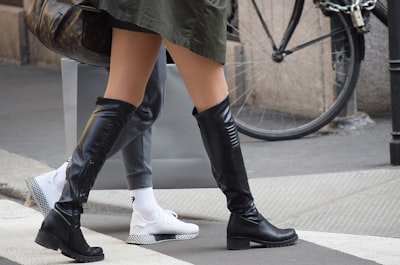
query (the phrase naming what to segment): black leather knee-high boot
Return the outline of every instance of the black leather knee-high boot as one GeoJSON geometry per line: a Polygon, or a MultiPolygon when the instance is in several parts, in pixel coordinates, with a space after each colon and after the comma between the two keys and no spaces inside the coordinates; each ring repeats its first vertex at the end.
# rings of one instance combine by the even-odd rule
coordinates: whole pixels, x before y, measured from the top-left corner
{"type": "Polygon", "coordinates": [[[298,237],[294,229],[279,229],[268,222],[256,209],[249,186],[241,150],[237,131],[231,111],[228,97],[223,102],[203,112],[199,113],[194,109],[193,114],[197,120],[200,130],[205,148],[210,160],[214,177],[219,187],[225,195],[227,200],[227,206],[231,213],[227,229],[227,249],[246,249],[250,248],[250,242],[255,242],[263,245],[266,247],[280,247],[294,244],[297,241],[298,237]]]}
{"type": "Polygon", "coordinates": [[[90,247],[87,243],[82,234],[80,227],[80,216],[83,211],[82,204],[86,202],[97,175],[104,163],[108,153],[122,130],[137,108],[128,103],[117,100],[102,98],[98,98],[94,110],[74,151],[68,166],[66,174],[67,179],[60,199],[55,205],[43,222],[35,240],[39,244],[47,248],[56,250],[60,248],[63,254],[79,262],[90,262],[104,259],[103,250],[99,247],[90,247]]]}

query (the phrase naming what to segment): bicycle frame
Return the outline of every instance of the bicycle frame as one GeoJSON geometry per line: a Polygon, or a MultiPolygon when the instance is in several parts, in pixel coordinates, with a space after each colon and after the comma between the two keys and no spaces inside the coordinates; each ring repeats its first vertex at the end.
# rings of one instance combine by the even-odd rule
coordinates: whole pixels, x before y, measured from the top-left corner
{"type": "MultiPolygon", "coordinates": [[[[296,51],[304,48],[313,44],[321,41],[329,37],[334,36],[348,30],[352,30],[352,27],[345,28],[337,30],[334,30],[329,34],[324,35],[310,41],[286,50],[292,36],[295,31],[298,24],[302,15],[305,2],[305,0],[296,0],[294,4],[293,12],[289,21],[288,25],[280,43],[279,49],[267,25],[255,0],[252,0],[252,3],[256,11],[258,17],[269,40],[274,51],[274,53],[272,56],[274,61],[279,63],[283,61],[284,57],[296,51]]],[[[362,59],[364,51],[361,51],[362,59]]],[[[385,17],[379,16],[383,19],[385,17]]]]}
{"type": "Polygon", "coordinates": [[[258,17],[269,40],[270,40],[272,47],[275,52],[273,56],[274,60],[278,62],[282,61],[284,56],[286,55],[284,52],[297,26],[302,14],[304,5],[304,0],[296,0],[291,18],[288,25],[280,44],[278,48],[270,31],[267,25],[262,16],[259,8],[255,0],[252,0],[252,3],[256,11],[258,17]]]}

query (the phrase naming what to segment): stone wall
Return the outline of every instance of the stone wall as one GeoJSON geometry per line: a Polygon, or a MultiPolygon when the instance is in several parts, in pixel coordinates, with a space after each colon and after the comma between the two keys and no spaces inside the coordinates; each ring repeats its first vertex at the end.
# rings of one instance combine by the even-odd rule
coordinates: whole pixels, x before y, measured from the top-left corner
{"type": "Polygon", "coordinates": [[[1,33],[0,46],[0,62],[2,63],[25,64],[29,62],[29,49],[28,38],[26,30],[24,23],[24,8],[8,5],[0,5],[0,28],[1,33]]]}
{"type": "Polygon", "coordinates": [[[7,5],[3,4],[4,0],[0,0],[0,12],[0,30],[2,37],[0,40],[0,63],[27,64],[33,64],[49,68],[56,69],[60,69],[60,56],[51,51],[42,45],[26,28],[24,21],[25,7],[29,6],[32,0],[15,1],[9,0],[7,5]]]}

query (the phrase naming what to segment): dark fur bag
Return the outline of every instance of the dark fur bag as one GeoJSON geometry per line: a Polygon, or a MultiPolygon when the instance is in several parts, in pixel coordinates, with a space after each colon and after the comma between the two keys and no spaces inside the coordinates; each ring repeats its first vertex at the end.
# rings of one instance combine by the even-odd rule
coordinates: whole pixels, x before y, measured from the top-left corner
{"type": "Polygon", "coordinates": [[[107,13],[98,9],[98,0],[33,0],[26,13],[25,22],[28,28],[38,39],[42,43],[51,50],[61,55],[86,64],[101,66],[109,66],[111,43],[111,29],[107,23],[107,13]]]}

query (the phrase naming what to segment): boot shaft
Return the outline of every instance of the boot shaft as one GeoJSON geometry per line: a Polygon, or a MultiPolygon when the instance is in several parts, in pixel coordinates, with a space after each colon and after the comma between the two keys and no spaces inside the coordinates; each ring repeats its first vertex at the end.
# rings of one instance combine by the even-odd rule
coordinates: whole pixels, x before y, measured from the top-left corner
{"type": "Polygon", "coordinates": [[[233,116],[231,112],[228,97],[223,102],[201,113],[197,113],[196,109],[193,110],[193,114],[197,120],[205,148],[209,157],[212,168],[213,175],[219,187],[223,192],[227,199],[228,208],[231,212],[239,214],[246,212],[249,208],[253,207],[253,198],[249,186],[245,167],[240,146],[240,142],[233,116]]]}
{"type": "Polygon", "coordinates": [[[63,204],[62,209],[66,208],[71,209],[81,208],[82,204],[87,201],[89,192],[93,186],[98,173],[102,167],[110,150],[117,139],[120,133],[135,111],[135,107],[128,103],[118,100],[102,98],[98,98],[94,109],[75,149],[72,155],[66,172],[67,178],[60,201],[63,204]],[[71,206],[76,204],[76,207],[71,206]]]}

